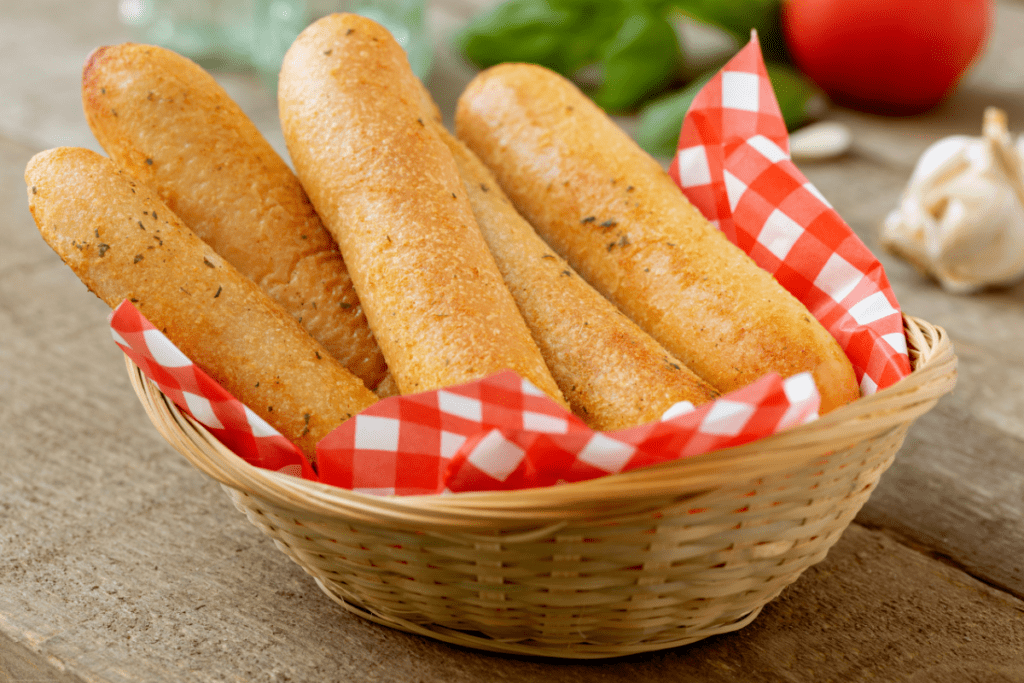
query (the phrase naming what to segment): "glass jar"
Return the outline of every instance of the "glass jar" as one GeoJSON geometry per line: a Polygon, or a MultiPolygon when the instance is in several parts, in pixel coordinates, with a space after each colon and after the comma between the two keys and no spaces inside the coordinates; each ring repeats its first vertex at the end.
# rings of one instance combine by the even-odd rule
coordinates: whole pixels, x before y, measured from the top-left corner
{"type": "Polygon", "coordinates": [[[421,79],[426,79],[432,60],[432,48],[425,24],[425,0],[210,0],[204,3],[193,0],[119,0],[119,15],[122,21],[133,29],[140,41],[165,47],[188,57],[210,68],[254,69],[265,78],[275,81],[285,52],[303,28],[314,20],[332,12],[354,12],[375,20],[389,30],[406,51],[413,70],[421,79]]]}

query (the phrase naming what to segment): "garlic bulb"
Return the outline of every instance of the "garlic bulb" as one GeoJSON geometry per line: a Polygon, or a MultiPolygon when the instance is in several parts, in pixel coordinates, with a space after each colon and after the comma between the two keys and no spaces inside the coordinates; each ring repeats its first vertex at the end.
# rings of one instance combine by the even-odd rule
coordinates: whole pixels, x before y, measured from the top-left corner
{"type": "Polygon", "coordinates": [[[881,243],[934,278],[947,290],[956,293],[971,293],[992,285],[1008,285],[1024,277],[1024,169],[1021,159],[1024,154],[1024,140],[1014,145],[1007,130],[1005,112],[990,107],[985,113],[982,137],[958,136],[947,137],[930,146],[919,160],[897,209],[890,213],[882,224],[881,243]]]}

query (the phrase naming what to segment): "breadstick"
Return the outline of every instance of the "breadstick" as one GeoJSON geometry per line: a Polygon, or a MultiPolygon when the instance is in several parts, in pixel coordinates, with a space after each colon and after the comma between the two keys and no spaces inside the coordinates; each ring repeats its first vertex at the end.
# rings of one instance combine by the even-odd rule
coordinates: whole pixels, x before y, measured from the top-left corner
{"type": "Polygon", "coordinates": [[[109,160],[87,149],[57,148],[34,156],[25,170],[30,209],[45,240],[95,294],[113,308],[127,298],[186,355],[237,398],[293,442],[312,460],[317,442],[339,424],[375,401],[377,397],[353,374],[332,358],[291,316],[200,239],[152,191],[109,160]]]}
{"type": "Polygon", "coordinates": [[[615,430],[657,420],[669,407],[684,400],[697,405],[717,397],[717,392],[674,357],[577,275],[563,259],[555,254],[517,212],[484,164],[462,143],[434,122],[455,158],[480,229],[554,377],[574,412],[596,430],[615,430]]]}
{"type": "Polygon", "coordinates": [[[411,72],[403,50],[382,26],[358,15],[336,14],[322,18],[303,31],[286,54],[279,78],[279,108],[284,136],[298,174],[321,218],[339,243],[370,324],[402,394],[467,382],[507,368],[515,371],[556,400],[565,404],[482,238],[451,153],[428,124],[432,115],[421,102],[422,86],[411,72]]]}
{"type": "Polygon", "coordinates": [[[711,225],[685,198],[657,162],[641,150],[613,121],[566,79],[540,66],[507,63],[482,72],[468,85],[457,106],[456,133],[490,167],[523,216],[588,281],[697,374],[724,393],[743,386],[772,371],[787,377],[802,371],[812,371],[822,397],[821,413],[857,399],[859,390],[851,364],[835,340],[791,294],[711,225]]]}
{"type": "Polygon", "coordinates": [[[169,50],[149,45],[124,44],[98,48],[89,56],[82,75],[82,97],[86,117],[97,140],[116,163],[156,191],[164,202],[198,235],[241,272],[253,279],[336,357],[373,390],[386,373],[385,361],[370,331],[336,243],[322,225],[297,178],[244,113],[210,74],[193,62],[169,50]]]}

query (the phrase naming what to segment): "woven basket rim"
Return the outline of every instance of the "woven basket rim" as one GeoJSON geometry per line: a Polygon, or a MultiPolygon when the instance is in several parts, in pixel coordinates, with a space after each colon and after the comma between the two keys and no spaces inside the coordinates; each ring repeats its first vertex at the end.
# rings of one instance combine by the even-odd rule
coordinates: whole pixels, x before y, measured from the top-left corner
{"type": "Polygon", "coordinates": [[[369,495],[252,466],[225,447],[199,423],[183,413],[125,356],[132,386],[157,429],[194,466],[222,484],[280,507],[318,518],[358,520],[407,527],[478,529],[485,533],[496,518],[536,530],[538,524],[556,525],[568,519],[600,516],[603,508],[618,514],[631,505],[648,507],[652,498],[668,496],[682,500],[707,491],[795,469],[821,458],[823,451],[838,449],[913,420],[928,410],[955,385],[957,360],[946,330],[913,316],[903,315],[913,372],[896,384],[837,409],[812,422],[739,446],[594,479],[548,487],[509,491],[464,492],[441,495],[387,496],[369,495]]]}

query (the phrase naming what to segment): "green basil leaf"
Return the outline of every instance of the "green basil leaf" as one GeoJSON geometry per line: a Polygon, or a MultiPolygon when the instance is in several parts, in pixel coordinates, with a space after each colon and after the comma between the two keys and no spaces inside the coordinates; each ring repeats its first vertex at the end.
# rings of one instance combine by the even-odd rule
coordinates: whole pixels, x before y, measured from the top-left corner
{"type": "Polygon", "coordinates": [[[672,4],[686,14],[700,21],[721,27],[743,41],[749,38],[750,28],[756,28],[760,31],[769,27],[780,12],[781,0],[673,0],[672,4]]]}
{"type": "Polygon", "coordinates": [[[602,70],[602,84],[592,96],[597,103],[608,111],[616,112],[629,110],[667,85],[678,71],[682,58],[675,30],[664,16],[645,9],[636,12],[626,18],[612,39],[603,47],[600,62],[602,70]]]}
{"type": "MultiPolygon", "coordinates": [[[[676,150],[683,120],[696,95],[719,70],[715,69],[706,73],[694,80],[684,88],[652,101],[641,109],[635,136],[638,144],[654,157],[671,158],[676,150]]],[[[812,116],[816,104],[824,101],[824,94],[800,72],[785,64],[767,63],[766,67],[788,130],[792,131],[808,122],[812,116]]]]}
{"type": "Polygon", "coordinates": [[[650,154],[655,157],[670,158],[675,154],[683,121],[692,102],[701,89],[710,81],[717,71],[709,71],[694,79],[684,88],[667,94],[651,101],[642,108],[639,114],[639,120],[635,135],[637,143],[650,154]]]}
{"type": "Polygon", "coordinates": [[[572,6],[579,12],[577,25],[565,37],[561,48],[566,70],[559,71],[570,78],[579,68],[598,62],[607,43],[613,40],[628,15],[629,3],[622,0],[603,1],[559,0],[549,1],[564,3],[566,7],[572,6]]]}
{"type": "Polygon", "coordinates": [[[579,69],[598,60],[604,44],[613,38],[628,14],[628,7],[638,2],[645,5],[652,3],[663,5],[668,0],[510,0],[474,17],[457,38],[457,44],[468,60],[481,68],[504,62],[526,62],[540,64],[569,77],[579,69]]]}
{"type": "Polygon", "coordinates": [[[817,86],[798,70],[786,64],[774,63],[767,63],[766,68],[788,130],[792,131],[808,122],[816,111],[825,101],[825,95],[817,86]]]}
{"type": "Polygon", "coordinates": [[[781,8],[782,0],[672,0],[672,5],[694,19],[723,29],[735,37],[742,45],[750,39],[751,28],[757,30],[762,51],[767,61],[786,61],[788,57],[784,39],[781,28],[781,8]]]}
{"type": "Polygon", "coordinates": [[[458,44],[466,58],[481,69],[503,62],[528,62],[542,64],[563,73],[569,68],[563,55],[565,41],[580,23],[580,10],[562,5],[555,5],[544,0],[512,0],[494,7],[491,11],[475,16],[458,37],[458,44]]]}

